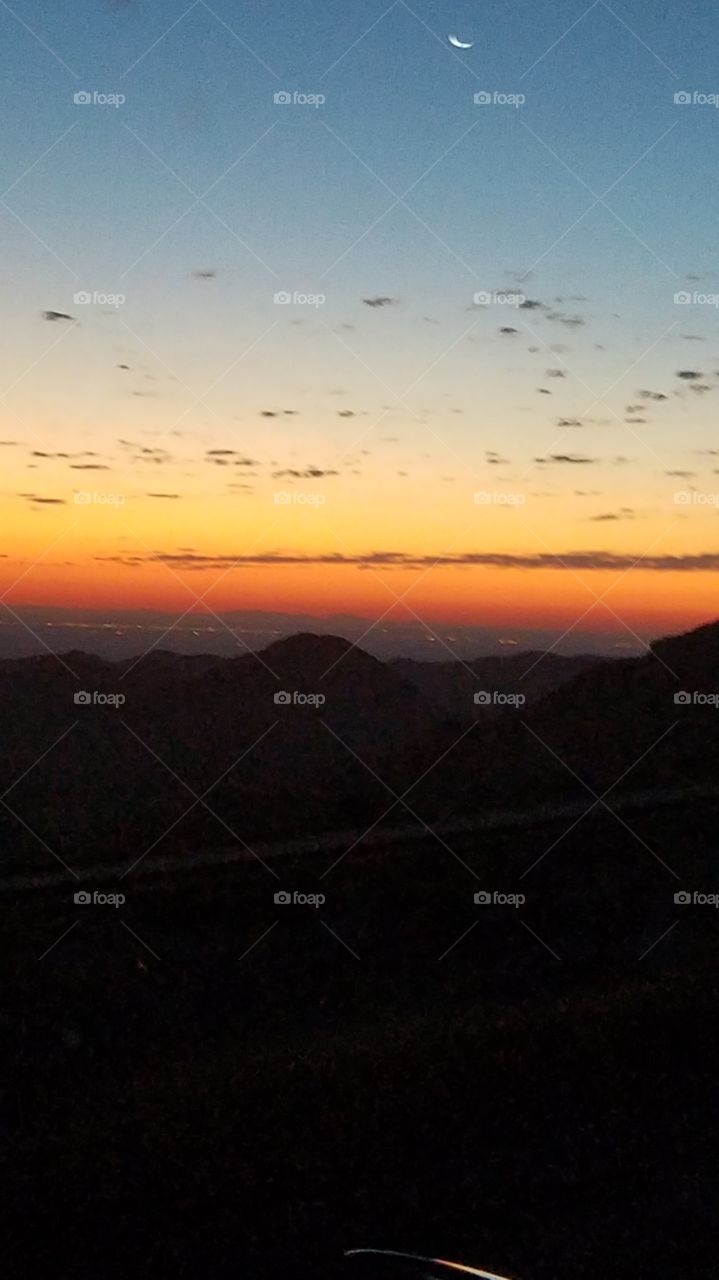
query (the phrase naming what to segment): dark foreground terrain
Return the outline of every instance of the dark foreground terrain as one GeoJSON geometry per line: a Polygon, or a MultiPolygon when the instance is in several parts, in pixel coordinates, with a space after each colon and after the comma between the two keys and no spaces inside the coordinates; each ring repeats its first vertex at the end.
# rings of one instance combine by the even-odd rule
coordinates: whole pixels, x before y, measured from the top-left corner
{"type": "Polygon", "coordinates": [[[717,892],[717,805],[707,801],[616,819],[601,806],[561,839],[569,823],[444,843],[430,838],[388,853],[363,841],[333,868],[319,857],[166,875],[134,873],[102,890],[125,893],[125,904],[74,904],[73,893],[92,884],[3,893],[3,1026],[10,1059],[4,1201],[18,1227],[6,1255],[5,1275],[39,1273],[61,1277],[331,1277],[342,1274],[342,1249],[368,1244],[445,1256],[518,1277],[646,1280],[716,1276],[717,1145],[716,1078],[719,912],[710,904],[674,904],[676,891],[717,892]],[[523,905],[474,904],[479,890],[526,894],[523,905]],[[325,894],[322,906],[274,903],[279,890],[325,894]]]}

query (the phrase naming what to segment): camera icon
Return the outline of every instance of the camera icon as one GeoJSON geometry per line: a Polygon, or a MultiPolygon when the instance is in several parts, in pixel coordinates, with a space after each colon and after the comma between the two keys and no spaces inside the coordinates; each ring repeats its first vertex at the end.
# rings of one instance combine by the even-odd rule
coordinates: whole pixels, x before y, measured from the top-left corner
{"type": "Polygon", "coordinates": [[[692,701],[692,697],[690,693],[686,691],[681,691],[674,694],[674,703],[677,705],[689,705],[692,701]]]}
{"type": "Polygon", "coordinates": [[[92,501],[92,494],[87,491],[79,491],[74,496],[74,503],[80,505],[89,505],[92,501]]]}
{"type": "Polygon", "coordinates": [[[482,306],[490,305],[492,301],[492,294],[488,291],[480,291],[475,293],[473,299],[475,305],[482,306]]]}
{"type": "Polygon", "coordinates": [[[86,105],[92,103],[92,96],[90,92],[86,91],[78,91],[73,96],[73,102],[78,105],[86,105]]]}
{"type": "Polygon", "coordinates": [[[479,891],[474,893],[474,903],[481,905],[489,905],[492,901],[492,893],[489,891],[479,891]]]}
{"type": "Polygon", "coordinates": [[[686,891],[679,891],[674,894],[674,903],[678,905],[689,905],[692,901],[692,896],[690,892],[686,891]]]}
{"type": "Polygon", "coordinates": [[[491,103],[492,99],[492,94],[488,91],[481,91],[474,94],[474,101],[475,105],[487,105],[491,103]]]}
{"type": "Polygon", "coordinates": [[[492,701],[492,694],[487,691],[479,691],[474,693],[474,703],[477,705],[489,705],[492,701]]]}
{"type": "Polygon", "coordinates": [[[274,494],[274,503],[277,505],[287,505],[291,504],[292,499],[290,494],[285,491],[281,491],[274,494]]]}
{"type": "Polygon", "coordinates": [[[286,91],[279,91],[274,94],[273,99],[275,104],[283,105],[292,104],[292,95],[286,91]]]}
{"type": "Polygon", "coordinates": [[[289,705],[292,701],[292,695],[286,691],[279,691],[274,694],[274,703],[277,705],[289,705]]]}
{"type": "Polygon", "coordinates": [[[674,94],[673,99],[675,104],[680,105],[687,105],[692,103],[692,94],[686,91],[679,91],[674,94]]]}
{"type": "Polygon", "coordinates": [[[691,501],[691,494],[687,491],[679,491],[674,494],[674,503],[680,505],[688,505],[691,501]]]}
{"type": "Polygon", "coordinates": [[[79,691],[74,693],[74,705],[90,705],[92,702],[92,695],[86,691],[79,691]]]}
{"type": "Polygon", "coordinates": [[[690,292],[686,291],[679,291],[674,293],[674,303],[680,305],[689,305],[692,301],[692,296],[690,292]]]}
{"type": "Polygon", "coordinates": [[[87,291],[78,291],[73,296],[74,305],[87,305],[92,303],[92,294],[87,291]]]}
{"type": "Polygon", "coordinates": [[[92,895],[87,891],[79,891],[74,894],[74,903],[84,905],[90,904],[92,901],[92,895]]]}
{"type": "Polygon", "coordinates": [[[274,900],[275,904],[286,905],[292,903],[292,895],[287,891],[279,891],[274,894],[274,900]]]}
{"type": "Polygon", "coordinates": [[[278,305],[290,305],[292,302],[292,295],[287,291],[279,291],[274,293],[274,303],[278,305]]]}

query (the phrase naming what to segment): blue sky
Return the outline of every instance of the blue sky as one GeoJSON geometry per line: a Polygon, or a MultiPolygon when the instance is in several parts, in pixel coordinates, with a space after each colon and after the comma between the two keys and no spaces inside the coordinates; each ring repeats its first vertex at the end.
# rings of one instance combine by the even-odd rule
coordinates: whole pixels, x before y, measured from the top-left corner
{"type": "MultiPolygon", "coordinates": [[[[676,512],[677,481],[713,493],[714,397],[719,390],[715,305],[676,305],[677,290],[717,294],[715,207],[719,114],[709,103],[676,104],[676,92],[715,94],[716,14],[693,2],[678,11],[658,3],[438,3],[373,0],[342,8],[307,0],[255,4],[80,0],[72,5],[20,0],[0,7],[0,69],[5,107],[0,147],[0,246],[6,325],[0,341],[0,378],[7,415],[0,435],[14,442],[6,497],[39,513],[38,498],[57,495],[57,511],[41,513],[49,529],[73,480],[55,452],[98,456],[110,482],[124,481],[130,448],[134,502],[149,488],[143,447],[168,443],[166,488],[197,507],[201,535],[209,538],[208,510],[218,511],[217,554],[224,553],[238,491],[206,458],[219,447],[240,448],[259,468],[241,492],[257,503],[278,472],[315,468],[334,483],[342,536],[355,551],[395,547],[402,526],[412,551],[432,554],[457,538],[478,485],[503,485],[537,502],[532,532],[496,513],[464,549],[512,551],[600,547],[591,523],[605,518],[601,548],[637,556],[668,529],[674,554],[714,551],[717,509],[709,502],[676,512]],[[475,306],[475,293],[519,289],[533,307],[475,306]],[[123,294],[122,307],[76,304],[77,291],[123,294]],[[321,294],[322,306],[278,306],[277,291],[321,294]],[[80,92],[125,95],[121,106],[75,103],[80,92]],[[474,103],[478,91],[523,96],[522,105],[474,103]],[[278,92],[324,96],[321,105],[276,103],[278,92]],[[474,47],[458,53],[447,42],[450,32],[474,47]]],[[[283,537],[306,546],[321,533],[307,524],[283,537]]],[[[261,504],[242,531],[265,530],[261,504]]],[[[141,526],[146,540],[158,536],[157,515],[141,526]]],[[[168,524],[162,550],[173,548],[176,526],[168,524]]]]}

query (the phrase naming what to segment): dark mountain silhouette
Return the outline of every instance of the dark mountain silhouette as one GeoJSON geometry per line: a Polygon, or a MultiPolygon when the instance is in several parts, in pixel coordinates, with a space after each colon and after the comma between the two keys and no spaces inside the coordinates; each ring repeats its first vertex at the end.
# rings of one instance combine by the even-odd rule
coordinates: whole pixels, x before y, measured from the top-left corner
{"type": "Polygon", "coordinates": [[[451,781],[444,772],[434,777],[434,786],[449,794],[450,781],[456,791],[460,808],[490,804],[520,806],[571,802],[584,798],[592,804],[591,790],[599,795],[611,788],[614,797],[652,788],[658,791],[719,784],[719,709],[711,697],[719,694],[719,624],[711,623],[687,634],[657,641],[643,657],[596,662],[540,699],[490,725],[481,741],[473,734],[451,781]],[[688,694],[690,700],[674,700],[688,694]]]}
{"type": "Polygon", "coordinates": [[[527,702],[522,706],[531,707],[545,695],[602,660],[595,655],[562,656],[555,654],[530,651],[506,656],[480,658],[466,663],[458,661],[438,662],[421,662],[411,659],[396,659],[390,664],[395,671],[416,688],[437,712],[463,724],[475,717],[485,720],[502,713],[502,707],[494,705],[483,706],[474,704],[474,692],[479,691],[494,691],[504,694],[522,694],[527,702]]]}
{"type": "Polygon", "coordinates": [[[62,857],[78,854],[99,859],[110,853],[137,856],[166,836],[178,847],[299,834],[370,823],[393,803],[392,790],[402,789],[433,762],[444,745],[443,731],[416,691],[376,659],[336,637],[299,636],[273,644],[258,658],[250,654],[230,660],[181,657],[155,650],[139,663],[107,663],[78,651],[64,655],[63,666],[51,656],[0,663],[0,713],[5,728],[0,755],[1,776],[14,786],[6,801],[27,826],[4,810],[5,847],[43,852],[43,842],[62,857]],[[77,692],[124,698],[123,704],[75,704],[77,692]],[[289,695],[289,701],[275,702],[276,695],[289,695]]]}
{"type": "Polygon", "coordinates": [[[381,662],[340,637],[301,634],[237,658],[187,657],[155,649],[139,662],[109,663],[81,652],[0,662],[0,775],[8,789],[0,815],[0,834],[8,863],[22,857],[47,863],[51,852],[68,861],[142,857],[148,851],[184,851],[351,829],[361,833],[380,820],[436,822],[497,807],[518,810],[591,798],[590,792],[680,788],[715,782],[719,760],[719,715],[714,704],[693,699],[719,693],[719,623],[656,643],[642,658],[613,660],[522,654],[464,663],[381,662]],[[526,705],[476,705],[473,693],[525,693],[526,705]],[[675,703],[675,693],[687,691],[692,701],[675,703]],[[76,704],[80,690],[91,700],[76,704]]]}

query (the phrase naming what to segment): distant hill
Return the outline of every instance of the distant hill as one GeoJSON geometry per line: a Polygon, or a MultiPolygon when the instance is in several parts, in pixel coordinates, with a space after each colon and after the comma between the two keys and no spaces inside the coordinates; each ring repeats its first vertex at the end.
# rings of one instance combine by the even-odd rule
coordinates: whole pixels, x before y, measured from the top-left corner
{"type": "Polygon", "coordinates": [[[226,659],[153,650],[140,661],[111,663],[81,652],[0,662],[0,775],[7,793],[0,809],[0,843],[8,858],[47,862],[54,854],[71,864],[163,852],[352,829],[412,820],[399,796],[424,823],[498,806],[515,810],[591,796],[581,781],[594,790],[680,787],[719,779],[719,709],[693,699],[719,693],[719,623],[658,642],[642,658],[606,660],[533,653],[458,663],[382,662],[337,636],[303,634],[277,641],[259,653],[226,659]],[[494,695],[523,693],[523,706],[494,701],[494,695]],[[682,689],[692,696],[689,706],[673,700],[682,689]],[[492,695],[490,702],[474,703],[476,692],[492,695]],[[91,701],[75,703],[81,690],[91,701]]]}
{"type": "Polygon", "coordinates": [[[484,720],[503,712],[500,705],[475,705],[474,694],[478,691],[494,691],[504,694],[520,694],[525,700],[523,707],[532,707],[545,695],[602,660],[597,657],[581,655],[567,657],[555,654],[531,651],[503,656],[478,658],[469,662],[454,661],[429,663],[406,659],[393,660],[391,667],[422,694],[437,713],[464,724],[476,716],[484,720]]]}
{"type": "Polygon", "coordinates": [[[449,740],[416,690],[385,665],[338,637],[301,635],[275,643],[260,654],[228,659],[187,658],[155,650],[139,663],[107,663],[81,652],[12,661],[0,663],[0,714],[4,728],[0,749],[0,775],[12,789],[6,802],[27,825],[3,810],[4,847],[43,853],[43,841],[61,857],[142,851],[166,836],[179,846],[298,834],[371,822],[394,804],[393,791],[401,791],[435,760],[449,740]],[[73,699],[79,691],[103,698],[121,696],[125,702],[77,705],[73,699]],[[274,701],[282,693],[289,701],[274,701]]]}
{"type": "Polygon", "coordinates": [[[688,634],[657,641],[644,657],[596,662],[524,708],[521,716],[506,717],[481,750],[475,739],[460,767],[465,776],[458,784],[464,805],[480,783],[495,802],[506,803],[524,797],[528,802],[592,798],[587,786],[600,795],[608,788],[627,790],[682,787],[719,781],[719,625],[714,622],[688,634]],[[688,694],[691,701],[674,702],[679,694],[688,694]]]}

